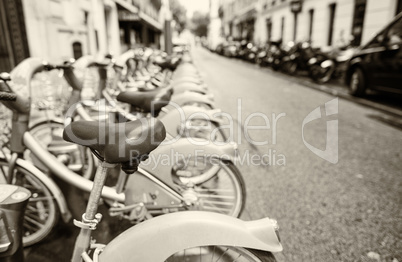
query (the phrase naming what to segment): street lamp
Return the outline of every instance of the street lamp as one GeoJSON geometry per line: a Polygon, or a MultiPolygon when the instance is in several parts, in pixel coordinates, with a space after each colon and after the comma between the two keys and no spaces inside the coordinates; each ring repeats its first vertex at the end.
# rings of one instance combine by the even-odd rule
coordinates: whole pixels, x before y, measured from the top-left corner
{"type": "Polygon", "coordinates": [[[298,13],[301,12],[302,8],[302,0],[292,0],[290,3],[290,7],[291,11],[294,15],[294,28],[293,41],[296,41],[297,27],[297,23],[298,13]]]}
{"type": "Polygon", "coordinates": [[[290,3],[291,12],[293,13],[297,13],[301,12],[302,8],[302,1],[300,0],[292,0],[290,3]]]}

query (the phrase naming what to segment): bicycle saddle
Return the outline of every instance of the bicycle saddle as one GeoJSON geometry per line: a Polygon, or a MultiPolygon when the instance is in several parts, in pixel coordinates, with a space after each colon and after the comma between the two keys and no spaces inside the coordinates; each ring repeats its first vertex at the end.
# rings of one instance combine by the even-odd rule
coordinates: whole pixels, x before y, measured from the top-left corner
{"type": "Polygon", "coordinates": [[[162,122],[154,118],[143,118],[138,120],[122,123],[112,123],[93,121],[76,121],[66,126],[63,132],[63,136],[64,140],[77,144],[85,146],[97,151],[104,160],[109,163],[120,163],[123,165],[130,163],[131,167],[139,164],[139,160],[143,159],[165,139],[166,133],[165,128],[162,122]],[[135,163],[132,161],[138,161],[135,163]]]}
{"type": "Polygon", "coordinates": [[[116,99],[121,102],[129,103],[134,107],[136,107],[148,113],[151,112],[160,112],[161,108],[165,106],[169,103],[172,93],[173,92],[171,88],[158,88],[158,89],[151,91],[142,92],[138,91],[126,91],[122,92],[118,95],[116,99]]]}

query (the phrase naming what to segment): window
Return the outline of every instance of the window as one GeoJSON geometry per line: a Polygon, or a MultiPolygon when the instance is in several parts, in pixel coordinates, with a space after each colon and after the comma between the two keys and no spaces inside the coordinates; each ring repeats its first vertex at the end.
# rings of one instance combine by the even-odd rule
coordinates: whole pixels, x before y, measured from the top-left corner
{"type": "Polygon", "coordinates": [[[329,5],[329,22],[328,39],[328,46],[332,45],[333,37],[333,30],[335,17],[336,5],[335,3],[329,5]]]}
{"type": "Polygon", "coordinates": [[[83,53],[82,52],[82,44],[79,42],[74,42],[72,46],[73,48],[73,55],[75,60],[76,58],[76,60],[81,57],[82,57],[83,53]]]}
{"type": "Polygon", "coordinates": [[[364,20],[366,7],[366,0],[356,0],[355,3],[353,19],[352,28],[352,32],[353,38],[352,45],[354,46],[358,46],[361,44],[361,40],[363,31],[364,20]]]}
{"type": "Polygon", "coordinates": [[[294,15],[294,22],[293,37],[293,41],[296,41],[297,36],[297,32],[298,18],[298,13],[295,12],[294,15]]]}
{"type": "Polygon", "coordinates": [[[311,44],[312,41],[313,26],[314,18],[314,9],[310,9],[309,12],[309,25],[308,40],[311,44]]]}
{"type": "Polygon", "coordinates": [[[402,0],[397,0],[397,2],[396,15],[400,13],[401,11],[402,13],[402,0]]]}
{"type": "Polygon", "coordinates": [[[281,22],[281,41],[283,41],[284,31],[285,21],[285,17],[282,17],[281,22]]]}
{"type": "Polygon", "coordinates": [[[267,38],[268,42],[270,42],[272,37],[272,21],[271,19],[267,19],[266,21],[267,29],[267,38]]]}

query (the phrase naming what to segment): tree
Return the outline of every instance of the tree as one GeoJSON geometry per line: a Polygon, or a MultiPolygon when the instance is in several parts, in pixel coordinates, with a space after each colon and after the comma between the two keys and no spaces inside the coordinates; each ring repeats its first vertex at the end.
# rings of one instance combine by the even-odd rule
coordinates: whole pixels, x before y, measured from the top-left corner
{"type": "Polygon", "coordinates": [[[195,11],[191,20],[192,26],[192,33],[200,37],[207,36],[208,30],[208,26],[210,21],[209,18],[209,14],[205,13],[201,13],[197,11],[196,12],[195,11]]]}
{"type": "Polygon", "coordinates": [[[179,35],[185,28],[187,19],[186,14],[187,11],[184,6],[181,5],[178,0],[169,0],[169,4],[172,15],[173,20],[176,22],[176,28],[174,28],[178,31],[179,35]]]}

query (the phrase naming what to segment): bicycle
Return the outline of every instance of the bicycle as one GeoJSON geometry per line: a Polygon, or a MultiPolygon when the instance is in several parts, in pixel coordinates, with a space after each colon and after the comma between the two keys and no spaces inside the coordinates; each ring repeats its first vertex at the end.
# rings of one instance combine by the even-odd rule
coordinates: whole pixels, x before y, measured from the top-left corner
{"type": "MultiPolygon", "coordinates": [[[[210,107],[215,108],[207,96],[192,91],[191,87],[185,92],[176,94],[176,90],[174,85],[170,85],[165,82],[161,87],[144,91],[138,90],[126,90],[117,80],[121,78],[124,66],[131,59],[129,55],[133,52],[128,51],[120,56],[113,63],[97,63],[91,56],[86,56],[79,59],[74,65],[81,70],[92,70],[89,68],[96,68],[99,73],[95,73],[99,76],[99,85],[91,88],[86,88],[92,90],[93,97],[103,98],[107,101],[106,105],[130,120],[149,115],[156,117],[164,122],[169,134],[173,137],[201,137],[213,141],[223,142],[224,144],[229,142],[224,132],[220,127],[223,121],[219,116],[221,111],[218,109],[211,110],[210,107]],[[110,68],[113,68],[113,81],[108,81],[107,76],[110,68]],[[199,106],[201,104],[208,105],[209,110],[199,106]],[[131,110],[126,109],[127,104],[131,105],[131,110]]],[[[173,80],[181,81],[179,80],[187,81],[185,77],[179,77],[173,80]]],[[[99,104],[91,103],[87,104],[90,109],[99,104]]],[[[83,115],[84,120],[91,118],[83,115]]],[[[176,69],[180,71],[181,66],[176,69]]]]}
{"type": "MultiPolygon", "coordinates": [[[[268,218],[245,222],[235,218],[224,215],[209,212],[195,211],[168,214],[151,219],[129,229],[120,235],[107,245],[92,243],[91,234],[101,219],[101,215],[96,212],[101,198],[105,193],[104,183],[109,169],[119,165],[124,172],[120,173],[117,189],[124,188],[130,174],[134,174],[140,162],[165,139],[166,132],[162,123],[155,118],[142,119],[125,123],[110,124],[112,128],[107,128],[103,134],[99,129],[103,122],[85,121],[72,122],[73,117],[69,117],[66,121],[67,125],[63,132],[63,139],[76,144],[88,146],[99,160],[99,164],[90,193],[86,211],[83,215],[81,221],[74,220],[74,224],[81,229],[76,241],[72,258],[72,262],[87,261],[174,261],[178,258],[186,260],[191,259],[212,261],[216,258],[223,261],[230,260],[240,261],[271,262],[276,260],[271,252],[278,252],[282,250],[276,221],[268,218]],[[175,235],[175,241],[166,241],[171,235],[175,235]],[[110,141],[119,141],[118,146],[110,141]],[[124,134],[123,140],[118,136],[124,134]],[[137,138],[144,138],[140,142],[137,138]],[[130,152],[136,152],[134,156],[130,152]]],[[[0,100],[15,100],[15,102],[2,101],[8,106],[15,104],[14,110],[21,107],[26,101],[19,93],[11,93],[0,91],[0,100]]],[[[25,129],[20,139],[27,145],[33,145],[32,137],[25,129]]],[[[8,167],[18,167],[20,160],[14,153],[8,167]]],[[[14,121],[13,126],[22,126],[20,122],[14,121]]],[[[24,115],[17,115],[15,120],[24,115]]],[[[65,168],[61,163],[54,163],[65,168]]],[[[2,78],[3,82],[10,80],[2,78]]]]}
{"type": "MultiPolygon", "coordinates": [[[[193,177],[183,171],[183,166],[172,163],[168,165],[158,165],[154,171],[151,166],[141,164],[139,170],[129,177],[124,190],[121,186],[115,188],[105,186],[102,192],[102,198],[109,200],[110,206],[109,210],[112,215],[121,217],[134,222],[139,222],[150,217],[170,212],[175,212],[183,210],[206,209],[236,216],[240,215],[245,201],[245,189],[241,177],[229,160],[223,160],[216,164],[206,167],[207,171],[219,168],[212,173],[205,172],[193,177]],[[144,193],[148,196],[144,200],[144,193]],[[137,184],[133,181],[142,181],[137,184]]],[[[35,73],[45,69],[42,60],[35,58],[29,58],[20,63],[11,73],[13,80],[11,87],[1,82],[1,91],[12,91],[20,94],[16,102],[2,102],[9,108],[13,110],[13,126],[10,141],[9,152],[5,152],[1,159],[2,167],[5,171],[4,176],[11,180],[9,175],[21,170],[22,177],[32,177],[40,182],[43,193],[42,201],[47,201],[43,206],[43,215],[38,217],[44,218],[41,234],[32,232],[30,242],[24,237],[24,244],[29,245],[41,240],[50,232],[57,218],[59,212],[66,223],[71,216],[63,195],[55,183],[46,175],[31,164],[21,159],[26,149],[44,166],[49,169],[49,173],[86,192],[90,192],[93,182],[70,170],[44,147],[32,134],[29,129],[30,93],[30,79],[35,73]]],[[[189,149],[186,143],[182,142],[176,144],[183,154],[188,154],[189,149]]],[[[160,147],[151,153],[169,155],[170,148],[160,147]]],[[[215,155],[218,151],[210,151],[208,146],[202,147],[204,152],[215,155]]]]}

